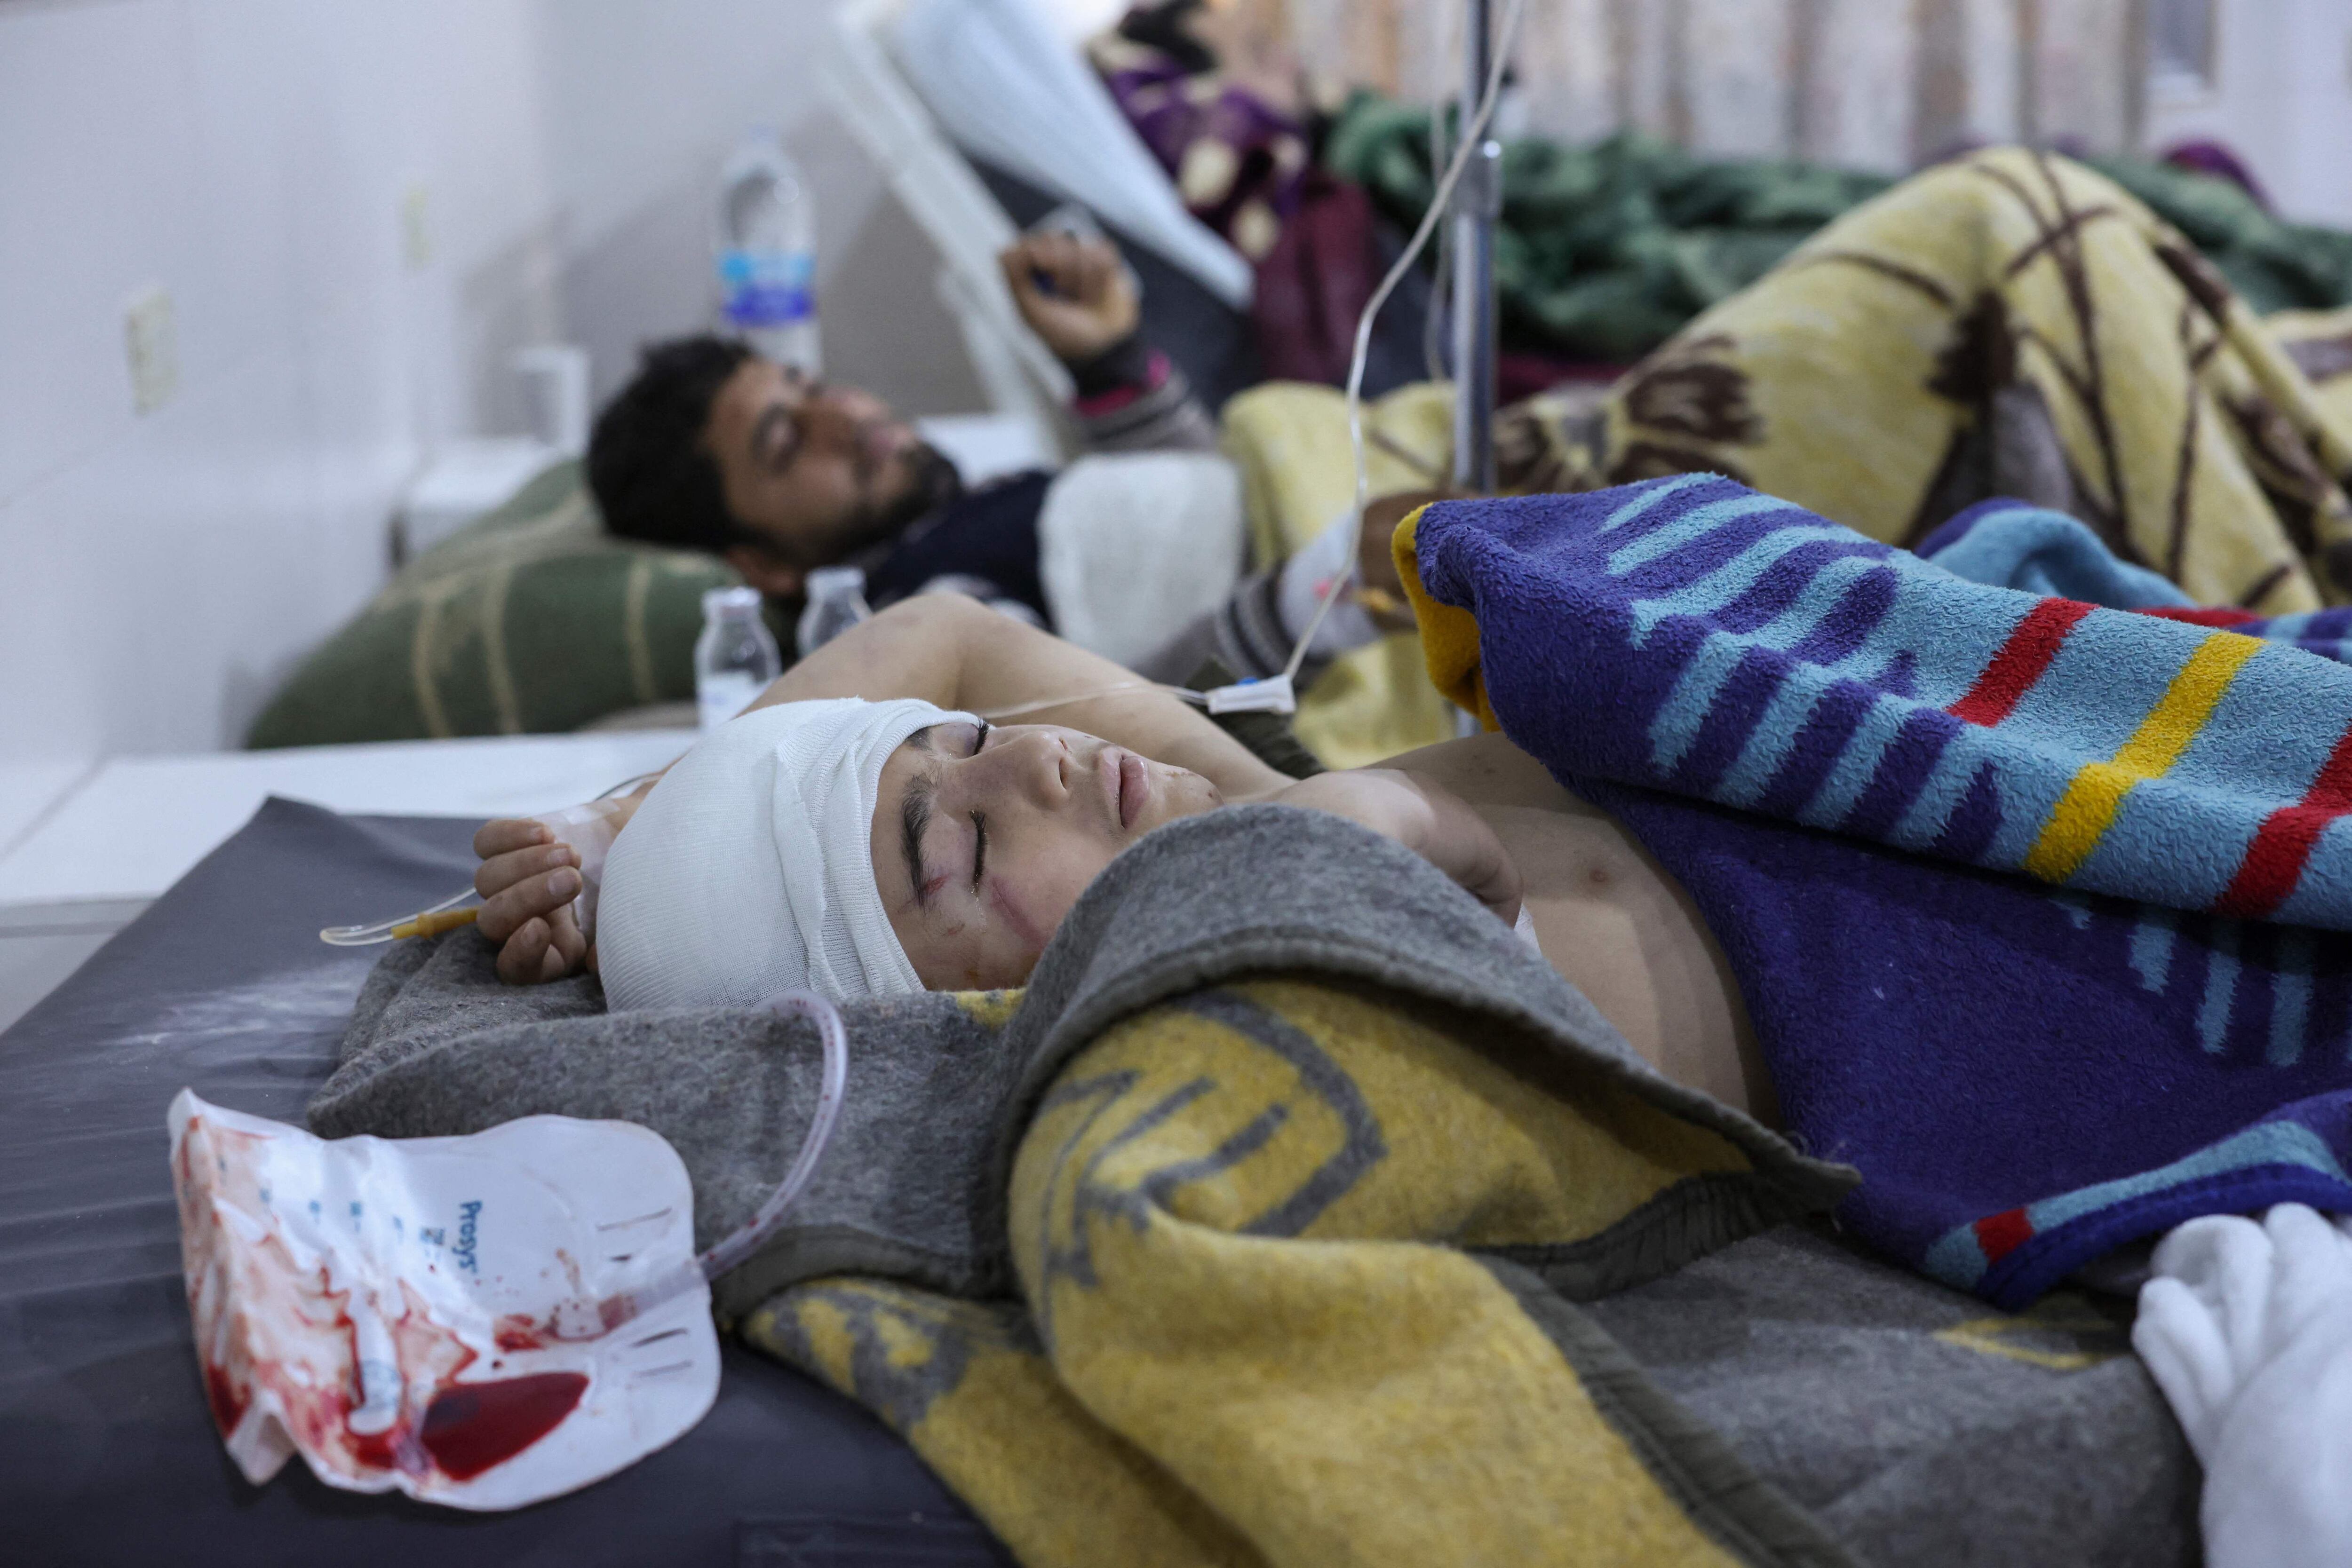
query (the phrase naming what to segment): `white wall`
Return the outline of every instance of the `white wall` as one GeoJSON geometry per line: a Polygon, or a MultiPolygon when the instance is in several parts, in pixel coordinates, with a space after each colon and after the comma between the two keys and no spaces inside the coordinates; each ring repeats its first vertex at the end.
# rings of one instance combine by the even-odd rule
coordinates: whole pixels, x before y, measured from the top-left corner
{"type": "Polygon", "coordinates": [[[625,381],[640,341],[702,326],[709,309],[709,225],[719,162],[748,125],[779,126],[814,188],[820,214],[818,289],[828,374],[864,384],[910,413],[959,413],[983,405],[950,320],[933,295],[936,253],[882,186],[879,174],[824,103],[820,79],[831,0],[545,0],[548,119],[558,202],[566,227],[562,290],[566,319],[575,337],[591,348],[599,398],[625,381]]]}
{"type": "Polygon", "coordinates": [[[2222,141],[2245,158],[2282,214],[2301,221],[2352,227],[2352,0],[2215,0],[2215,79],[2208,91],[2173,95],[2158,91],[2147,120],[2147,144],[2154,151],[2194,136],[2222,141]]]}
{"type": "Polygon", "coordinates": [[[636,342],[702,324],[709,303],[705,204],[716,159],[752,119],[783,125],[817,184],[829,369],[929,413],[979,406],[979,395],[931,290],[928,248],[816,100],[824,0],[0,0],[0,848],[34,804],[105,755],[231,745],[284,671],[380,585],[394,499],[436,443],[454,434],[520,429],[522,411],[505,361],[520,343],[567,336],[592,345],[600,392],[625,377],[636,342]],[[173,299],[179,368],[177,394],[150,413],[135,413],[124,349],[124,303],[151,284],[173,299]],[[424,253],[404,219],[422,203],[424,253]]]}

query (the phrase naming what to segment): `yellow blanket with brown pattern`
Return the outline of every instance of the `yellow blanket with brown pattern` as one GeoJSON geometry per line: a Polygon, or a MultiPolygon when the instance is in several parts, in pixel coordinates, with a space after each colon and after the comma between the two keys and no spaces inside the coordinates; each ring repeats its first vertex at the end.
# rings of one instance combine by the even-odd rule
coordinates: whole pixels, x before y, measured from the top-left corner
{"type": "Polygon", "coordinates": [[[2352,310],[2256,319],[2185,239],[2110,181],[2059,156],[2003,148],[1925,172],[1829,225],[1761,280],[1699,317],[1601,396],[1549,394],[1506,412],[1498,439],[1507,489],[1577,491],[1682,471],[1717,471],[1890,543],[1910,545],[1969,503],[2003,494],[2074,514],[2125,559],[2165,573],[2200,602],[2286,613],[2352,598],[2352,310]]]}
{"type": "Polygon", "coordinates": [[[1317,814],[1244,806],[1166,830],[1190,847],[1164,858],[1139,845],[1087,897],[1025,996],[970,998],[967,1011],[1032,1063],[996,1205],[1015,1294],[976,1301],[875,1275],[808,1278],[770,1295],[737,1325],[749,1342],[822,1378],[890,1422],[1030,1568],[1101,1564],[1842,1563],[1847,1558],[1817,1524],[1662,1393],[1575,1301],[1624,1287],[1842,1194],[1850,1174],[1803,1158],[1741,1116],[1648,1072],[1582,999],[1454,888],[1385,841],[1317,814]],[[1276,888],[1236,920],[1223,897],[1200,904],[1198,934],[1166,946],[1174,877],[1211,878],[1223,860],[1265,869],[1276,888]]]}

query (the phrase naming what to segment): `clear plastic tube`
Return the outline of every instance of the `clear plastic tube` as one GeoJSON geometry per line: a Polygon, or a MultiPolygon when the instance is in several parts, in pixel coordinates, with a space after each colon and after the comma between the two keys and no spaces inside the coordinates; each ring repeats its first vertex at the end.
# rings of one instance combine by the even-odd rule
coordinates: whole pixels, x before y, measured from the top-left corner
{"type": "Polygon", "coordinates": [[[784,1211],[808,1184],[835,1131],[845,1096],[847,1060],[845,1027],[835,1004],[814,992],[796,988],[771,999],[767,1006],[772,1012],[805,1018],[816,1027],[824,1056],[818,1102],[801,1147],[782,1180],[750,1221],[713,1246],[697,1260],[705,1278],[713,1280],[759,1250],[780,1223],[784,1211]]]}
{"type": "MultiPolygon", "coordinates": [[[[595,886],[604,855],[617,830],[605,834],[598,825],[610,820],[595,807],[659,774],[646,773],[632,777],[607,789],[586,804],[568,807],[535,819],[549,827],[559,841],[569,842],[581,856],[583,888],[574,904],[583,935],[593,937],[595,886]]],[[[474,889],[468,886],[429,908],[377,923],[321,928],[320,940],[337,946],[360,946],[383,944],[410,935],[430,936],[458,922],[435,922],[431,917],[445,914],[474,896],[474,889]]]]}
{"type": "MultiPolygon", "coordinates": [[[[1511,0],[1497,37],[1492,62],[1473,116],[1458,131],[1458,142],[1418,227],[1359,316],[1344,395],[1354,482],[1349,518],[1350,543],[1346,559],[1352,563],[1360,549],[1363,510],[1370,498],[1367,449],[1361,419],[1362,393],[1372,329],[1381,308],[1436,233],[1456,187],[1492,120],[1512,47],[1522,21],[1526,0],[1511,0]]],[[[998,709],[980,715],[992,722],[1134,690],[1157,689],[1214,713],[1242,710],[1295,712],[1294,683],[1317,633],[1336,601],[1355,579],[1353,569],[1333,575],[1307,625],[1299,633],[1280,674],[1205,692],[1137,681],[998,709]]],[[[1442,107],[1433,106],[1433,153],[1442,107]]]]}
{"type": "MultiPolygon", "coordinates": [[[[1358,321],[1346,390],[1346,407],[1355,484],[1349,526],[1355,545],[1360,548],[1363,510],[1369,500],[1368,460],[1361,420],[1361,385],[1367,366],[1371,331],[1379,311],[1426,245],[1445,213],[1454,189],[1484,137],[1492,117],[1524,10],[1526,0],[1511,0],[1500,30],[1480,99],[1471,121],[1458,129],[1458,145],[1412,239],[1373,294],[1358,321]]],[[[1283,677],[1296,677],[1314,635],[1353,574],[1335,576],[1294,647],[1283,677]]],[[[1349,559],[1353,559],[1359,549],[1351,548],[1349,559]]]]}
{"type": "Polygon", "coordinates": [[[569,1301],[557,1308],[553,1320],[559,1338],[573,1340],[596,1337],[705,1282],[713,1281],[759,1252],[781,1225],[786,1211],[809,1183],[835,1132],[845,1094],[847,1055],[845,1029],[837,1009],[824,998],[804,989],[782,993],[765,1004],[770,1011],[808,1019],[816,1027],[824,1056],[817,1104],[800,1148],[784,1176],[751,1219],[695,1259],[631,1291],[617,1293],[598,1302],[569,1301]]]}
{"type": "Polygon", "coordinates": [[[1129,693],[1158,692],[1175,696],[1196,706],[1206,706],[1207,695],[1188,688],[1159,683],[1139,680],[1120,683],[1072,695],[1035,700],[980,712],[977,716],[992,723],[1045,710],[1129,693]]]}
{"type": "Polygon", "coordinates": [[[393,941],[398,927],[414,924],[425,917],[438,915],[453,909],[474,895],[474,889],[467,887],[425,910],[368,925],[325,927],[320,931],[320,939],[326,944],[340,946],[362,946],[393,941]]]}

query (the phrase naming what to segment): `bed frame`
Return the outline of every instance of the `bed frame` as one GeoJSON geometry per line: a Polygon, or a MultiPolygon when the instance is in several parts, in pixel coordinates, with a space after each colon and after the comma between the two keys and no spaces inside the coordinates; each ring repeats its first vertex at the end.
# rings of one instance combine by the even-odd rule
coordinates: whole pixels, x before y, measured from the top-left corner
{"type": "MultiPolygon", "coordinates": [[[[1496,484],[1492,423],[1496,393],[1496,329],[1493,272],[1493,237],[1501,205],[1500,143],[1488,135],[1475,152],[1455,189],[1451,237],[1451,333],[1455,396],[1453,479],[1456,488],[1490,493],[1496,484]]],[[[1464,72],[1455,124],[1466,127],[1474,116],[1492,64],[1493,35],[1490,0],[1465,0],[1464,72]]]]}
{"type": "MultiPolygon", "coordinates": [[[[833,65],[824,75],[833,106],[882,169],[893,192],[936,246],[942,259],[936,285],[940,300],[959,324],[970,359],[993,409],[1029,421],[1046,448],[1070,459],[1080,448],[1066,411],[1072,389],[1067,373],[1020,319],[993,258],[1017,236],[1015,225],[952,142],[892,56],[888,37],[908,0],[849,0],[835,13],[832,35],[833,65]]],[[[1500,145],[1490,138],[1480,147],[1457,188],[1449,239],[1454,258],[1450,338],[1455,367],[1454,485],[1486,492],[1495,486],[1492,432],[1496,391],[1496,317],[1492,271],[1494,227],[1500,209],[1500,145]]],[[[1459,124],[1471,118],[1492,61],[1491,0],[1465,0],[1466,30],[1459,124]]]]}

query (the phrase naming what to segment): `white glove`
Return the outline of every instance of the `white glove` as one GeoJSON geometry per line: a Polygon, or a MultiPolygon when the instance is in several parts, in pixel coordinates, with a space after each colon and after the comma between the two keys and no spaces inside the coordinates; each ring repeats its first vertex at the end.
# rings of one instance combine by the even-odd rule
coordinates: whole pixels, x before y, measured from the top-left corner
{"type": "Polygon", "coordinates": [[[2352,1562],[2352,1237],[2301,1204],[2272,1207],[2261,1224],[2231,1216],[2200,1218],[2179,1227],[2156,1249],[2153,1277],[2142,1290],[2132,1339],[2207,1470],[2201,1511],[2208,1563],[2214,1568],[2340,1568],[2352,1562]]]}

